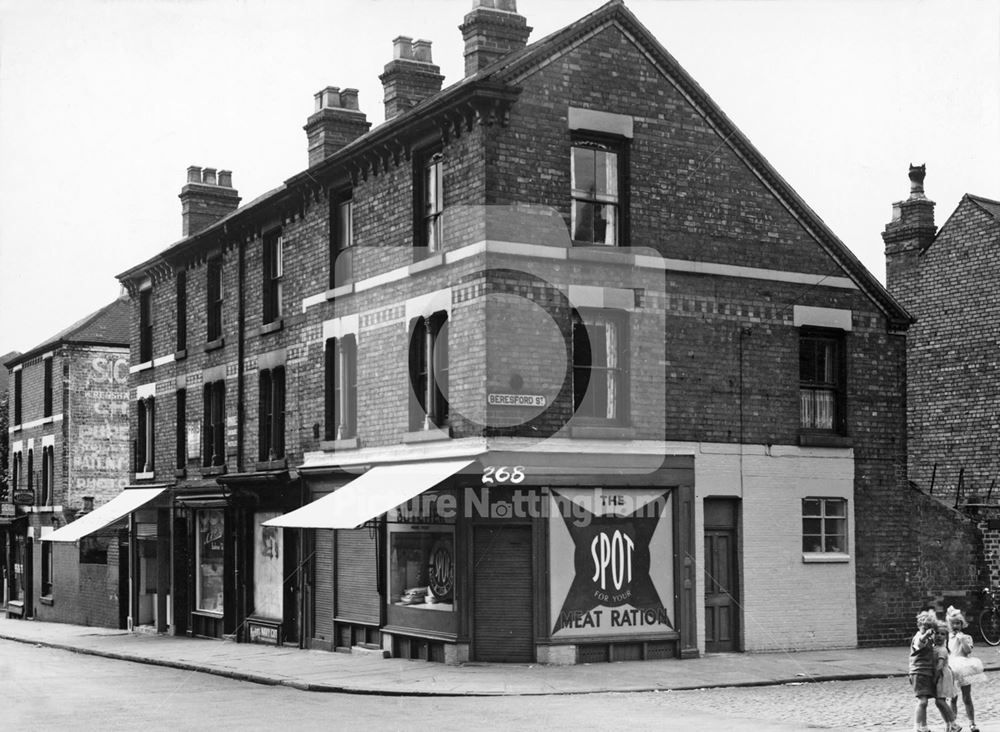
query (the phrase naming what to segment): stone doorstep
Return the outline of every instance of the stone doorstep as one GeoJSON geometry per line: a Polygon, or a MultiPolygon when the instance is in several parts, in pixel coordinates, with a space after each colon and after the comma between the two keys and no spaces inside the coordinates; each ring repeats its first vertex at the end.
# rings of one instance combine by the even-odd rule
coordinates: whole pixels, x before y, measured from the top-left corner
{"type": "Polygon", "coordinates": [[[349,652],[353,655],[376,657],[386,659],[392,657],[389,651],[376,647],[369,647],[361,645],[355,645],[351,647],[349,652]]]}

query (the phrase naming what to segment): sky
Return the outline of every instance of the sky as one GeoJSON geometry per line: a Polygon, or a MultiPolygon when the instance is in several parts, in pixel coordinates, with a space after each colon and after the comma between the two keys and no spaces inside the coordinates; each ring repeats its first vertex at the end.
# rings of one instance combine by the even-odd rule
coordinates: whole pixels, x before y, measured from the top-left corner
{"type": "MultiPolygon", "coordinates": [[[[26,351],[119,295],[118,274],[181,239],[180,192],[188,165],[233,170],[233,183],[246,203],[307,167],[305,120],[313,110],[313,94],[328,85],[359,88],[361,109],[375,125],[383,121],[381,74],[397,35],[429,39],[446,87],[463,76],[462,38],[457,28],[473,0],[0,0],[0,352],[26,351]]],[[[627,6],[707,92],[778,171],[880,281],[885,282],[881,232],[891,216],[891,204],[909,195],[908,164],[927,164],[926,195],[936,202],[936,223],[943,224],[965,192],[1000,200],[1000,1],[989,0],[626,0],[627,6]]],[[[599,0],[516,0],[536,40],[600,6],[599,0]]]]}

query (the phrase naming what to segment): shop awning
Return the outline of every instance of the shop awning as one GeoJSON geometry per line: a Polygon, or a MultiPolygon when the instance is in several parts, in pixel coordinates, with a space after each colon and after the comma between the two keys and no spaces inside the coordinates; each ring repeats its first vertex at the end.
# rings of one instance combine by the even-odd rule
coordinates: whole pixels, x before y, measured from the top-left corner
{"type": "Polygon", "coordinates": [[[356,527],[408,501],[472,464],[472,460],[443,461],[377,466],[330,494],[291,512],[265,522],[265,526],[296,528],[348,529],[356,527]]]}
{"type": "Polygon", "coordinates": [[[93,511],[57,530],[42,537],[42,541],[74,542],[119,520],[153,500],[167,489],[167,486],[127,489],[107,503],[100,506],[93,511]]]}

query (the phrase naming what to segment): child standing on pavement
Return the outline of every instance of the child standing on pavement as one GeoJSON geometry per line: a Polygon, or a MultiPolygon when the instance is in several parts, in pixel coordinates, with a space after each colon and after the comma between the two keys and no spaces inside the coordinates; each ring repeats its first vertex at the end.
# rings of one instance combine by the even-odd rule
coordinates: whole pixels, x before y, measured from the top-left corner
{"type": "MultiPolygon", "coordinates": [[[[960,689],[965,709],[970,725],[970,732],[979,732],[975,722],[975,713],[971,694],[972,682],[985,679],[983,664],[979,659],[972,656],[973,642],[972,637],[962,631],[968,624],[959,608],[951,606],[947,609],[946,617],[950,632],[948,645],[950,654],[949,663],[954,675],[956,687],[960,689]]],[[[957,719],[957,694],[951,698],[951,708],[957,719]]]]}
{"type": "Polygon", "coordinates": [[[948,638],[949,628],[947,622],[938,622],[934,638],[935,668],[935,703],[947,723],[947,732],[959,732],[962,728],[955,723],[956,713],[950,705],[950,701],[957,693],[957,688],[954,682],[954,676],[949,664],[948,638]]]}
{"type": "Polygon", "coordinates": [[[932,610],[924,610],[916,616],[918,630],[911,640],[909,660],[909,679],[916,698],[915,715],[916,732],[929,732],[927,725],[927,706],[929,698],[934,698],[939,710],[950,728],[954,718],[947,703],[937,699],[936,680],[936,661],[934,641],[937,629],[937,616],[932,610]]]}

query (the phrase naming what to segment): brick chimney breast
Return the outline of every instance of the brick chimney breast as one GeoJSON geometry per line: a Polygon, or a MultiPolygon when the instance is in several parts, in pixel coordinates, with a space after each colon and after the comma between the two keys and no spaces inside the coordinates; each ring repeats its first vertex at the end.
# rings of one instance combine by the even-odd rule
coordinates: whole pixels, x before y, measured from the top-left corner
{"type": "Polygon", "coordinates": [[[236,190],[232,188],[232,171],[190,166],[187,170],[187,181],[179,195],[182,205],[182,233],[185,237],[198,233],[235,210],[238,206],[241,199],[236,190]]]}
{"type": "Polygon", "coordinates": [[[528,26],[525,17],[517,13],[516,0],[474,0],[472,11],[465,16],[463,24],[459,27],[465,42],[465,76],[472,76],[487,66],[507,55],[525,47],[532,28],[528,26]]]}
{"type": "Polygon", "coordinates": [[[320,162],[368,131],[371,126],[365,114],[358,109],[358,90],[351,88],[342,90],[338,87],[328,86],[314,95],[315,103],[315,111],[308,119],[304,128],[308,141],[308,163],[310,167],[320,162]]]}
{"type": "Polygon", "coordinates": [[[388,120],[411,109],[424,100],[439,92],[444,78],[440,73],[440,68],[432,62],[431,41],[420,39],[414,41],[408,36],[398,36],[393,42],[393,60],[388,63],[379,77],[384,89],[385,120],[388,120]]]}

